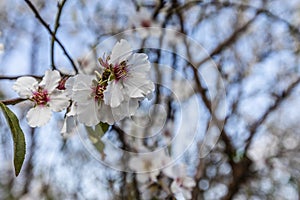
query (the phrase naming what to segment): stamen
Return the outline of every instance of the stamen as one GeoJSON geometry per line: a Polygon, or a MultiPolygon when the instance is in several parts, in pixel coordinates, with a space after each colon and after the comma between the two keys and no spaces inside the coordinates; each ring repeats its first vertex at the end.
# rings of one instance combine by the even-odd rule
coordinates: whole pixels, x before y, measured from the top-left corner
{"type": "Polygon", "coordinates": [[[104,98],[104,92],[106,88],[106,85],[108,84],[100,84],[98,83],[93,89],[93,94],[95,101],[103,100],[104,98]]]}
{"type": "Polygon", "coordinates": [[[113,69],[114,74],[115,78],[117,81],[126,77],[128,72],[127,65],[126,61],[122,61],[119,65],[115,65],[115,67],[113,69]]]}
{"type": "Polygon", "coordinates": [[[42,88],[39,87],[37,91],[35,92],[33,92],[33,96],[32,99],[36,104],[37,105],[43,105],[43,106],[47,104],[50,100],[49,96],[47,91],[42,88]]]}

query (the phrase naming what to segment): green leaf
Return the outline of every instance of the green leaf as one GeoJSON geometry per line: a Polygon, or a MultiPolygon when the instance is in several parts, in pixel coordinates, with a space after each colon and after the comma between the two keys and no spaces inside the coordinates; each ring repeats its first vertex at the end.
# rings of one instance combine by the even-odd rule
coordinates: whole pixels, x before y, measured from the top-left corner
{"type": "Polygon", "coordinates": [[[14,161],[15,175],[18,176],[22,167],[25,157],[26,149],[25,139],[24,134],[21,128],[20,129],[19,121],[15,114],[5,105],[1,102],[0,101],[0,106],[4,113],[6,119],[9,125],[11,132],[14,144],[14,161]]]}
{"type": "Polygon", "coordinates": [[[85,127],[86,129],[90,140],[99,153],[101,154],[102,160],[104,160],[106,155],[105,156],[104,149],[105,145],[101,139],[102,137],[108,129],[109,127],[109,125],[105,123],[100,122],[100,123],[96,125],[94,129],[90,127],[87,126],[85,127]]]}

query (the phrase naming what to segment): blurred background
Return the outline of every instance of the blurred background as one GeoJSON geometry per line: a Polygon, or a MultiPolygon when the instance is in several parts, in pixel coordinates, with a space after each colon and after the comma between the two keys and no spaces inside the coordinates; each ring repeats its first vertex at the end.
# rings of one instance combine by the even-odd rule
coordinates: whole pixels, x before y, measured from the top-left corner
{"type": "MultiPolygon", "coordinates": [[[[188,166],[188,174],[198,183],[192,191],[192,199],[212,199],[261,200],[265,199],[296,200],[300,198],[300,124],[299,70],[300,36],[300,0],[266,0],[193,1],[185,0],[109,0],[105,1],[87,0],[48,1],[36,0],[31,1],[37,11],[63,45],[70,58],[66,56],[61,47],[56,43],[29,6],[28,1],[0,0],[0,100],[17,98],[17,94],[10,88],[18,76],[27,75],[43,76],[44,72],[54,66],[66,74],[75,74],[71,60],[82,73],[91,74],[97,66],[97,58],[103,56],[104,48],[111,49],[119,37],[127,37],[136,50],[147,54],[152,65],[151,78],[157,85],[152,99],[143,101],[135,117],[126,119],[111,127],[101,139],[101,144],[104,148],[106,162],[100,159],[103,154],[95,145],[88,142],[86,132],[81,127],[73,128],[67,133],[61,133],[65,113],[55,113],[48,124],[40,128],[32,129],[26,123],[25,115],[29,107],[25,102],[10,107],[18,117],[26,137],[27,151],[24,165],[19,176],[15,178],[13,166],[13,143],[4,116],[0,114],[0,199],[142,199],[133,171],[123,172],[119,168],[126,159],[123,151],[115,151],[111,146],[139,153],[141,144],[151,150],[168,145],[168,152],[173,159],[188,166]],[[126,32],[112,39],[111,37],[126,30],[126,32]]],[[[148,199],[161,199],[154,194],[148,199]]]]}

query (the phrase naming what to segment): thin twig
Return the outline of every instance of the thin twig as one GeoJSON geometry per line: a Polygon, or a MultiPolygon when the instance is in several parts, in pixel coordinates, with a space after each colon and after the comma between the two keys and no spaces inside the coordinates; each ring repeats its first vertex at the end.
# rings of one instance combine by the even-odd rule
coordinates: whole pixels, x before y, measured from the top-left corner
{"type": "Polygon", "coordinates": [[[55,40],[59,45],[68,59],[72,66],[75,72],[78,73],[78,70],[73,60],[69,54],[66,50],[64,46],[61,42],[52,31],[50,28],[49,24],[47,24],[41,16],[38,11],[32,3],[28,0],[24,0],[30,8],[34,13],[36,17],[40,22],[46,29],[49,33],[55,40]]]}
{"type": "Polygon", "coordinates": [[[3,104],[8,105],[14,105],[22,102],[28,99],[16,98],[14,99],[4,100],[0,100],[3,104]]]}
{"type": "Polygon", "coordinates": [[[17,79],[21,77],[25,77],[28,76],[38,79],[42,79],[42,76],[34,75],[24,75],[10,76],[0,75],[0,80],[13,80],[17,79]]]}
{"type": "Polygon", "coordinates": [[[257,131],[261,124],[263,124],[270,114],[278,108],[281,104],[292,92],[300,83],[300,78],[299,78],[291,84],[276,100],[273,105],[270,106],[266,111],[260,118],[259,120],[258,120],[250,126],[250,135],[246,142],[245,151],[246,152],[251,145],[252,139],[257,131]]]}
{"type": "Polygon", "coordinates": [[[54,55],[54,51],[55,37],[57,33],[58,29],[60,25],[59,21],[60,21],[61,14],[64,6],[67,0],[64,0],[60,3],[59,1],[57,4],[58,9],[55,21],[54,29],[51,41],[50,55],[51,59],[51,65],[53,70],[55,70],[56,69],[54,55]]]}

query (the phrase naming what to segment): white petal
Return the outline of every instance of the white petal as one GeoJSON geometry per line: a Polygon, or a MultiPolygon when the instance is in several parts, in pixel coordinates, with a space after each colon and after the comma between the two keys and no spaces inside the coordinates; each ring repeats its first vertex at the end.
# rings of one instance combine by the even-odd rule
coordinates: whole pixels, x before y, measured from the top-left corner
{"type": "Polygon", "coordinates": [[[66,115],[69,117],[71,116],[75,116],[76,114],[76,112],[77,108],[76,103],[73,102],[71,105],[70,110],[66,115]]]}
{"type": "Polygon", "coordinates": [[[56,70],[47,70],[45,73],[45,75],[39,85],[41,86],[49,92],[47,93],[50,93],[58,86],[59,82],[61,79],[60,73],[56,70]]]}
{"type": "Polygon", "coordinates": [[[187,200],[192,198],[191,191],[188,190],[184,188],[181,188],[181,192],[185,199],[187,199],[187,200]]]}
{"type": "Polygon", "coordinates": [[[112,110],[110,106],[105,104],[106,103],[102,102],[101,103],[100,112],[99,110],[98,116],[100,120],[101,121],[109,124],[110,125],[114,124],[117,120],[118,121],[120,120],[116,117],[120,117],[118,116],[114,116],[112,112],[112,110]]]}
{"type": "Polygon", "coordinates": [[[149,173],[149,174],[151,181],[156,182],[157,182],[157,176],[159,175],[160,171],[157,169],[153,169],[155,170],[149,173]]]}
{"type": "Polygon", "coordinates": [[[128,68],[131,72],[132,71],[140,73],[148,73],[151,67],[150,63],[146,54],[142,53],[135,53],[129,57],[128,60],[128,68]]]}
{"type": "Polygon", "coordinates": [[[79,102],[85,103],[90,100],[91,100],[92,87],[92,83],[94,76],[91,76],[79,74],[78,76],[77,74],[73,87],[73,97],[72,97],[75,102],[79,102]]]}
{"type": "Polygon", "coordinates": [[[32,92],[36,90],[37,88],[38,83],[36,79],[32,77],[21,77],[17,79],[12,88],[18,93],[21,98],[30,98],[32,96],[32,92]]]}
{"type": "Polygon", "coordinates": [[[175,179],[177,178],[177,175],[175,174],[173,170],[173,166],[170,166],[165,168],[164,167],[163,172],[164,174],[169,177],[175,179]]]}
{"type": "Polygon", "coordinates": [[[127,95],[132,98],[139,98],[144,97],[153,92],[155,88],[153,82],[142,77],[135,77],[133,78],[129,77],[123,81],[124,88],[126,92],[127,95]]]}
{"type": "Polygon", "coordinates": [[[84,103],[79,103],[78,102],[76,111],[77,113],[77,118],[80,123],[84,123],[87,126],[92,126],[97,125],[100,121],[98,117],[99,108],[98,104],[99,103],[92,100],[91,100],[84,103]]]}
{"type": "Polygon", "coordinates": [[[74,84],[76,78],[75,77],[71,77],[69,78],[68,78],[65,84],[65,86],[66,90],[64,91],[66,91],[68,96],[71,97],[72,97],[73,92],[73,88],[74,84]]]}
{"type": "Polygon", "coordinates": [[[70,103],[69,100],[69,99],[66,95],[67,93],[63,91],[55,91],[50,95],[50,99],[49,103],[51,110],[56,111],[54,112],[59,112],[68,107],[70,103]]]}
{"type": "Polygon", "coordinates": [[[67,117],[64,119],[64,123],[63,126],[61,130],[61,134],[64,136],[70,135],[74,130],[76,126],[76,124],[75,120],[73,116],[69,116],[71,117],[67,117]]]}
{"type": "Polygon", "coordinates": [[[183,183],[184,187],[191,188],[195,186],[196,184],[194,180],[195,179],[193,179],[190,177],[184,177],[183,179],[183,183]]]}
{"type": "Polygon", "coordinates": [[[175,182],[177,181],[173,181],[171,185],[171,188],[172,192],[176,194],[177,193],[181,193],[181,189],[177,183],[175,182]]]}
{"type": "Polygon", "coordinates": [[[104,100],[105,104],[109,105],[114,108],[115,107],[119,106],[124,99],[123,90],[122,92],[123,87],[121,83],[113,80],[114,81],[109,82],[105,91],[104,92],[104,100]]]}
{"type": "Polygon", "coordinates": [[[131,55],[132,51],[132,47],[130,45],[126,40],[122,39],[121,38],[120,42],[117,42],[113,48],[112,51],[110,59],[111,59],[111,63],[115,64],[121,62],[128,59],[126,58],[131,55]]]}
{"type": "Polygon", "coordinates": [[[137,99],[130,99],[130,101],[123,101],[118,107],[112,108],[112,113],[115,120],[116,121],[120,121],[122,119],[126,117],[130,117],[130,116],[134,115],[139,105],[137,99]]]}
{"type": "Polygon", "coordinates": [[[27,114],[26,116],[28,123],[31,127],[39,127],[45,125],[50,119],[52,114],[50,108],[46,106],[37,106],[35,107],[30,109],[27,114]]]}

